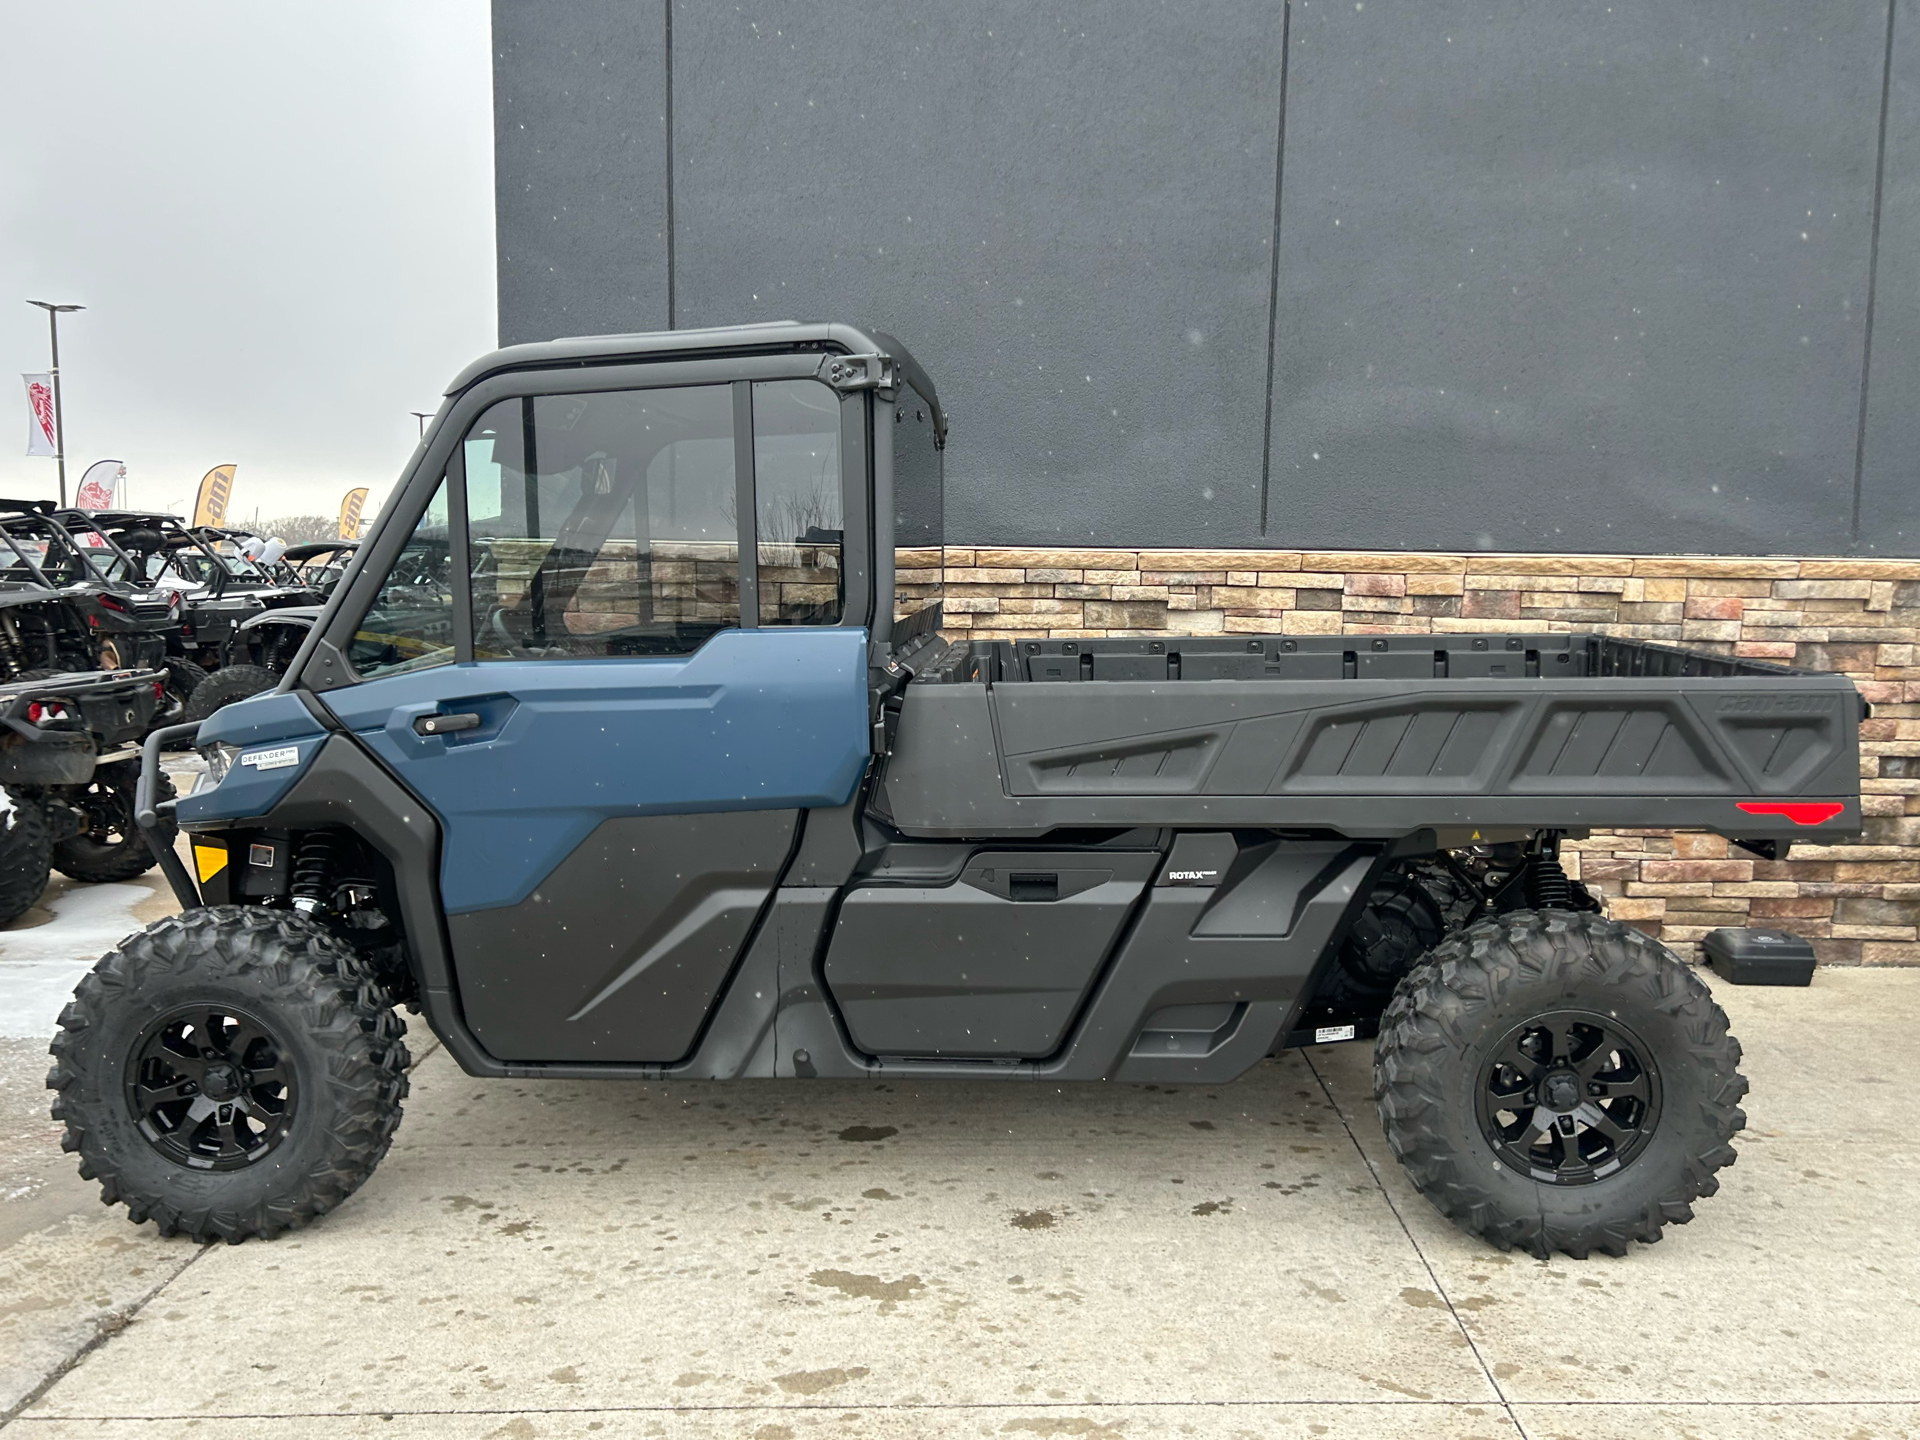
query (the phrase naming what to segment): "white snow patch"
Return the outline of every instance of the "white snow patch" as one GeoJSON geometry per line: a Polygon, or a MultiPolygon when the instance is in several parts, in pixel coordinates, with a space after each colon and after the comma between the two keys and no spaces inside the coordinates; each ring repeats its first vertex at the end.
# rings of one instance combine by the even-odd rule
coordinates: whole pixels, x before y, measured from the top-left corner
{"type": "Polygon", "coordinates": [[[60,1013],[80,979],[102,955],[140,927],[131,910],[154,894],[143,885],[105,884],[72,889],[51,902],[54,920],[29,929],[0,931],[0,1038],[50,1038],[60,1013]]]}

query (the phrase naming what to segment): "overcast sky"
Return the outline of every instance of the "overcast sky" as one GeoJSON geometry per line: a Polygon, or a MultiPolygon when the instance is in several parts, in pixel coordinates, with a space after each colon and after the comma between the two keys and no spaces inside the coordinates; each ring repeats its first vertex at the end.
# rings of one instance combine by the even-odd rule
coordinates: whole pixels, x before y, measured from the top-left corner
{"type": "Polygon", "coordinates": [[[125,461],[135,505],[187,505],[202,473],[219,462],[238,464],[230,516],[331,513],[348,487],[371,486],[370,514],[414,447],[417,424],[408,411],[435,409],[443,386],[465,362],[496,343],[489,22],[487,0],[344,0],[266,5],[99,0],[70,4],[0,0],[8,63],[0,104],[0,496],[54,496],[55,461],[26,457],[27,409],[19,374],[48,368],[46,317],[29,298],[86,304],[60,324],[69,488],[90,461],[110,457],[125,461]]]}

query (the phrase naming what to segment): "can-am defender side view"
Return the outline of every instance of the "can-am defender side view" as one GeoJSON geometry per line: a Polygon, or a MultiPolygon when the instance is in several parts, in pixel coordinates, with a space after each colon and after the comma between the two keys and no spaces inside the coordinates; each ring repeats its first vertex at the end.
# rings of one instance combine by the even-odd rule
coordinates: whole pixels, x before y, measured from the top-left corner
{"type": "Polygon", "coordinates": [[[1605,919],[1559,863],[1560,841],[1605,826],[1709,829],[1758,851],[1859,830],[1858,694],[1844,678],[1581,633],[948,640],[941,635],[943,414],[932,381],[895,339],[844,325],[781,325],[519,345],[469,366],[277,692],[228,706],[196,731],[212,782],[176,805],[195,868],[159,849],[185,911],[121,943],[80,983],[54,1043],[54,1113],[103,1196],[167,1231],[236,1241],[304,1224],[340,1203],[374,1170],[400,1122],[407,1055],[392,1006],[409,1003],[473,1076],[1223,1084],[1284,1048],[1374,1036],[1378,1112],[1414,1183],[1457,1224],[1505,1249],[1618,1252],[1688,1218],[1731,1160],[1746,1085],[1725,1016],[1686,964],[1641,932],[1605,919]]]}

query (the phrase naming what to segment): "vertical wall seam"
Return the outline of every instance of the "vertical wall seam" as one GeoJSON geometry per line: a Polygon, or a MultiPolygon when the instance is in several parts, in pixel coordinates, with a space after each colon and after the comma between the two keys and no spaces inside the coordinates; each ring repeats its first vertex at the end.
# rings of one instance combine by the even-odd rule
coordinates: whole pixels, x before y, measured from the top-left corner
{"type": "Polygon", "coordinates": [[[1290,41],[1290,0],[1283,0],[1282,19],[1280,88],[1277,127],[1273,217],[1270,244],[1269,304],[1259,516],[1259,533],[1264,538],[1268,531],[1274,386],[1277,348],[1277,295],[1290,41]]]}
{"type": "Polygon", "coordinates": [[[673,50],[673,0],[663,0],[664,28],[664,125],[667,330],[677,329],[677,307],[675,261],[675,212],[673,50]]]}
{"type": "Polygon", "coordinates": [[[1873,329],[1877,283],[1877,260],[1881,226],[1896,0],[1887,0],[1887,16],[1872,206],[1865,320],[1863,328],[1863,355],[1849,534],[1851,546],[1857,547],[1860,540],[1863,501],[1864,455],[1867,427],[1873,329]]]}

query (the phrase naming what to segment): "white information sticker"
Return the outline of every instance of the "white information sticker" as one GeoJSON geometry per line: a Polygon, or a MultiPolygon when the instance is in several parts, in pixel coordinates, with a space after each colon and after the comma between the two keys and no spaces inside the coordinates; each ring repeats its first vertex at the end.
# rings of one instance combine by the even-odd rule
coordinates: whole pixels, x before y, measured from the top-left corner
{"type": "Polygon", "coordinates": [[[238,763],[263,771],[289,767],[298,764],[299,755],[298,746],[286,746],[262,751],[243,753],[238,763]]]}
{"type": "Polygon", "coordinates": [[[1320,1044],[1351,1040],[1355,1038],[1356,1027],[1351,1024],[1334,1026],[1320,1027],[1314,1031],[1315,1044],[1320,1044]]]}

